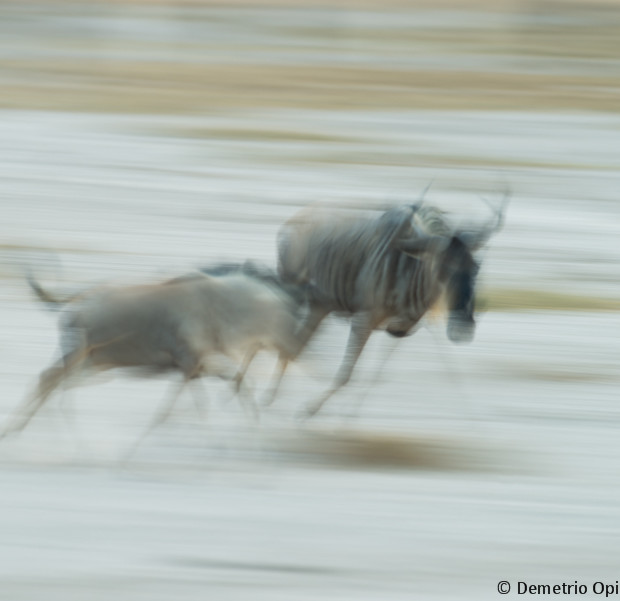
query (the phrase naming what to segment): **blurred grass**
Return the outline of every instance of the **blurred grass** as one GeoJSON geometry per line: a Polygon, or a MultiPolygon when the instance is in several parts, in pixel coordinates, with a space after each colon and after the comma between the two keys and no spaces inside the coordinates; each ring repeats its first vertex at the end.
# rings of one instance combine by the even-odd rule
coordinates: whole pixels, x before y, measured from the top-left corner
{"type": "Polygon", "coordinates": [[[173,128],[157,128],[158,135],[169,135],[189,138],[251,141],[270,142],[288,142],[319,143],[351,143],[358,142],[357,139],[344,136],[317,133],[308,131],[258,128],[249,128],[241,127],[237,128],[229,127],[192,128],[180,127],[173,128]]]}
{"type": "Polygon", "coordinates": [[[483,290],[479,297],[479,304],[484,310],[493,311],[521,311],[526,310],[549,311],[620,311],[620,300],[608,298],[552,292],[540,290],[510,289],[483,290]]]}
{"type": "Polygon", "coordinates": [[[256,7],[286,6],[290,11],[321,7],[305,0],[236,2],[237,10],[218,2],[147,2],[128,3],[65,2],[24,3],[39,8],[22,14],[19,2],[0,3],[0,34],[11,34],[11,22],[23,35],[12,48],[9,42],[0,43],[0,108],[100,112],[168,114],[196,114],[226,109],[277,108],[361,110],[504,110],[567,111],[584,110],[618,112],[620,108],[620,12],[608,4],[588,2],[526,2],[500,6],[487,2],[408,3],[346,2],[324,6],[325,25],[304,24],[303,14],[284,21],[255,20],[256,7]],[[409,26],[397,27],[356,17],[356,9],[387,11],[395,7],[407,14],[409,26]],[[164,33],[134,36],[122,29],[126,17],[158,21],[164,33]],[[189,20],[218,25],[216,38],[183,35],[183,23],[189,20]],[[97,23],[97,16],[105,17],[98,26],[57,28],[59,15],[97,23]],[[417,25],[416,14],[431,15],[433,25],[417,25]],[[200,13],[188,8],[201,5],[200,13]]]}
{"type": "Polygon", "coordinates": [[[219,109],[279,108],[363,110],[377,109],[406,110],[571,110],[620,111],[620,80],[615,73],[605,77],[601,76],[548,74],[466,72],[451,70],[392,69],[328,65],[320,67],[312,66],[221,64],[175,64],[153,61],[78,61],[62,59],[35,60],[0,59],[0,72],[3,81],[0,108],[100,112],[182,114],[204,113],[219,109]]]}
{"type": "Polygon", "coordinates": [[[524,365],[523,366],[512,364],[506,369],[513,377],[526,378],[530,380],[537,380],[547,382],[579,383],[608,382],[614,383],[619,381],[620,377],[614,372],[613,368],[608,370],[577,370],[573,367],[550,369],[544,366],[524,365]]]}

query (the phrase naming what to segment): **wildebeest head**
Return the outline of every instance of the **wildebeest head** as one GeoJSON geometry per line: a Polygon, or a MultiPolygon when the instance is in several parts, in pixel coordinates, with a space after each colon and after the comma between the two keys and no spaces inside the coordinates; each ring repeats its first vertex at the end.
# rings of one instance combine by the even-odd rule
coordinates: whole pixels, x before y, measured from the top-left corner
{"type": "Polygon", "coordinates": [[[474,256],[475,251],[485,245],[492,235],[500,229],[503,223],[503,213],[509,197],[508,191],[491,221],[482,227],[458,230],[450,234],[430,235],[418,229],[410,236],[397,240],[396,247],[405,253],[429,262],[446,304],[449,313],[447,331],[448,338],[454,342],[469,342],[473,339],[475,328],[475,287],[479,264],[474,256]]]}
{"type": "Polygon", "coordinates": [[[436,236],[418,235],[397,241],[397,248],[407,254],[428,262],[429,268],[433,270],[433,279],[437,283],[439,296],[443,296],[449,312],[447,332],[449,338],[454,342],[469,342],[473,337],[475,326],[474,312],[475,306],[475,282],[479,267],[469,247],[458,235],[446,236],[436,236]]]}

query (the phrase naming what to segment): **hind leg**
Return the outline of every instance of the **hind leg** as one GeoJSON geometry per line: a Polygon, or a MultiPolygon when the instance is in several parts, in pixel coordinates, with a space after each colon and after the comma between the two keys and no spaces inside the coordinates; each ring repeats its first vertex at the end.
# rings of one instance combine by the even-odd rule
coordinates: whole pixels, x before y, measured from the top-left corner
{"type": "Polygon", "coordinates": [[[175,350],[174,354],[177,365],[183,376],[182,382],[174,388],[172,393],[164,403],[159,412],[152,421],[149,427],[142,438],[155,428],[168,419],[181,393],[185,387],[190,381],[199,377],[204,368],[203,362],[198,354],[193,352],[184,342],[180,342],[175,350]]]}
{"type": "Polygon", "coordinates": [[[142,444],[148,435],[155,429],[165,422],[169,417],[178,399],[189,380],[185,376],[180,384],[176,383],[173,386],[172,393],[166,396],[160,409],[151,421],[149,425],[134,444],[124,456],[122,463],[127,463],[142,444]]]}
{"type": "Polygon", "coordinates": [[[168,419],[177,401],[187,384],[196,379],[205,371],[204,359],[182,340],[179,340],[173,352],[176,364],[183,377],[182,381],[173,385],[172,393],[166,396],[164,402],[159,411],[152,420],[150,424],[125,456],[122,462],[127,463],[149,434],[168,419]]]}
{"type": "Polygon", "coordinates": [[[37,387],[33,394],[26,398],[25,402],[15,411],[0,436],[2,438],[10,434],[19,432],[23,430],[52,393],[59,387],[76,367],[80,359],[63,358],[51,367],[45,370],[41,373],[37,387]]]}

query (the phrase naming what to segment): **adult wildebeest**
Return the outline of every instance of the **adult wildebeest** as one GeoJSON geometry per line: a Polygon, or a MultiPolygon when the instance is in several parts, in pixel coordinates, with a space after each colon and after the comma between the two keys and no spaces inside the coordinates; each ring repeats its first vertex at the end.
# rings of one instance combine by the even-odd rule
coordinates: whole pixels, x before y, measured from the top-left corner
{"type": "Polygon", "coordinates": [[[241,369],[233,376],[218,369],[214,375],[234,379],[238,390],[249,363],[256,353],[263,348],[278,351],[282,363],[296,356],[300,348],[302,321],[300,311],[300,298],[288,293],[284,287],[278,285],[277,277],[248,265],[213,269],[214,275],[196,272],[158,284],[95,288],[69,298],[59,299],[45,290],[30,276],[28,281],[40,300],[55,306],[64,305],[65,310],[60,320],[62,358],[41,374],[36,390],[4,433],[22,430],[53,391],[71,376],[87,370],[98,371],[120,368],[132,368],[148,374],[175,371],[183,375],[180,387],[164,407],[151,427],[165,419],[181,391],[188,382],[213,372],[212,360],[218,356],[234,358],[245,356],[241,369]]]}
{"type": "Polygon", "coordinates": [[[308,337],[329,313],[336,312],[353,316],[345,356],[333,384],[306,412],[312,416],[333,393],[348,382],[357,361],[370,335],[375,329],[384,328],[394,337],[408,335],[427,311],[443,298],[449,312],[447,335],[455,343],[472,340],[475,326],[474,316],[475,282],[479,266],[472,253],[486,243],[501,225],[507,198],[507,193],[492,221],[476,229],[458,230],[450,227],[439,211],[425,204],[394,207],[377,216],[362,216],[312,207],[303,210],[286,222],[279,232],[278,243],[279,273],[283,281],[307,285],[311,291],[311,308],[306,331],[308,337]]]}

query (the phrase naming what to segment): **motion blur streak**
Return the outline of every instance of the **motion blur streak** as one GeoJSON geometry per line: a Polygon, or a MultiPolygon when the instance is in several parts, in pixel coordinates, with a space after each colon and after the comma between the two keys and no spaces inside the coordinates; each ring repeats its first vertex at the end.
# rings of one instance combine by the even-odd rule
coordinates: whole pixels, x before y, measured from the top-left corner
{"type": "MultiPolygon", "coordinates": [[[[504,227],[482,253],[476,337],[469,346],[450,346],[443,324],[430,321],[415,336],[403,339],[374,384],[369,384],[390,337],[378,332],[365,348],[352,381],[301,429],[292,416],[327,387],[343,354],[349,323],[330,316],[284,380],[276,404],[261,412],[260,426],[249,426],[226,383],[209,383],[212,410],[202,422],[187,399],[124,470],[117,461],[143,430],[169,382],[118,378],[48,403],[20,436],[0,442],[0,598],[55,601],[209,599],[304,600],[497,599],[499,581],[533,583],[616,583],[620,527],[618,361],[620,354],[620,143],[620,1],[604,0],[522,2],[366,0],[102,1],[6,0],[0,4],[0,208],[0,419],[3,424],[50,359],[57,339],[55,320],[36,305],[23,278],[24,264],[53,289],[78,290],[102,283],[129,284],[165,279],[214,262],[256,260],[275,268],[277,230],[302,207],[319,200],[347,209],[380,209],[414,202],[431,180],[426,202],[443,210],[456,228],[489,218],[486,204],[506,184],[514,191],[504,227]],[[365,394],[357,418],[342,418],[365,394]]],[[[266,387],[275,358],[265,353],[253,363],[247,379],[259,391],[266,387]]]]}

